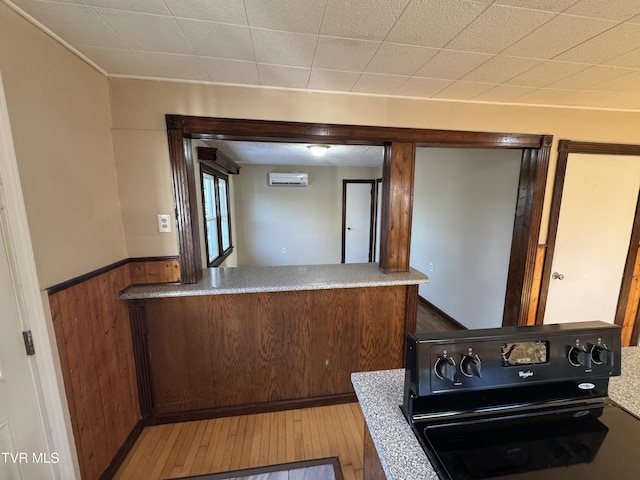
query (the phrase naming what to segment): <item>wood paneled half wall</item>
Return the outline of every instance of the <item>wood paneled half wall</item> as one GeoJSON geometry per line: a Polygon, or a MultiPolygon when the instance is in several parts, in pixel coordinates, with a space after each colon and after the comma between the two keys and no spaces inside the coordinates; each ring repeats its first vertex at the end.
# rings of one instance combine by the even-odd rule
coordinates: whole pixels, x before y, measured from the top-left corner
{"type": "Polygon", "coordinates": [[[155,258],[127,259],[48,289],[50,305],[81,475],[83,480],[109,478],[128,449],[140,432],[140,412],[129,316],[126,303],[119,300],[119,291],[134,283],[158,283],[180,281],[178,258],[155,258]]]}
{"type": "Polygon", "coordinates": [[[142,415],[160,423],[330,403],[355,399],[350,378],[351,372],[403,367],[406,333],[415,330],[417,285],[395,286],[170,297],[130,301],[133,309],[132,322],[140,325],[133,334],[149,340],[147,346],[136,357],[146,359],[138,373],[139,379],[147,379],[141,389],[142,415]]]}

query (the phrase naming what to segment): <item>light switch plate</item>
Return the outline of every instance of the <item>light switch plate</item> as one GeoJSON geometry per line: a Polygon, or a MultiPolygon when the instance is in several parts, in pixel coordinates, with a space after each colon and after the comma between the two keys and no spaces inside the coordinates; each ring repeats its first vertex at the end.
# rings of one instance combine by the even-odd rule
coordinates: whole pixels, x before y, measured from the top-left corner
{"type": "Polygon", "coordinates": [[[158,227],[158,231],[161,233],[168,233],[172,232],[171,225],[170,215],[166,214],[159,214],[157,215],[158,227]]]}

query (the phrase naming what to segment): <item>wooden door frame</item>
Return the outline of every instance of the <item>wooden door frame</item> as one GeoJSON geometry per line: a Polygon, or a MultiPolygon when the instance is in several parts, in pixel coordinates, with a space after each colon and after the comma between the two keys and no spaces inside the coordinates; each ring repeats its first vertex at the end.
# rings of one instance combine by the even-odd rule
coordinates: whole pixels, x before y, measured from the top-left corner
{"type": "Polygon", "coordinates": [[[371,187],[371,197],[369,221],[370,228],[369,237],[369,245],[368,262],[373,262],[372,258],[374,254],[375,244],[375,220],[377,201],[377,190],[376,192],[377,183],[377,179],[343,179],[342,198],[342,238],[341,259],[341,263],[345,263],[346,249],[346,213],[347,191],[347,184],[369,184],[371,187]]]}
{"type": "Polygon", "coordinates": [[[409,263],[416,147],[499,149],[518,149],[523,151],[509,265],[503,322],[503,326],[526,325],[532,287],[552,137],[547,135],[443,130],[309,123],[187,116],[168,114],[166,120],[169,151],[176,215],[182,283],[196,283],[202,276],[199,229],[197,219],[191,139],[214,140],[275,141],[286,142],[384,146],[381,218],[380,269],[387,274],[410,271],[409,263]]]}
{"type": "MultiPolygon", "coordinates": [[[[554,182],[546,250],[544,262],[538,309],[535,323],[539,325],[543,324],[550,281],[553,257],[555,249],[564,184],[569,154],[574,153],[585,154],[608,155],[640,156],[640,145],[618,144],[583,142],[567,140],[560,140],[558,146],[558,158],[554,182]]],[[[624,270],[615,318],[615,325],[623,326],[625,313],[630,292],[634,267],[637,259],[640,236],[640,201],[636,209],[628,253],[624,270]]],[[[633,326],[632,343],[637,341],[640,325],[636,318],[633,326]]]]}

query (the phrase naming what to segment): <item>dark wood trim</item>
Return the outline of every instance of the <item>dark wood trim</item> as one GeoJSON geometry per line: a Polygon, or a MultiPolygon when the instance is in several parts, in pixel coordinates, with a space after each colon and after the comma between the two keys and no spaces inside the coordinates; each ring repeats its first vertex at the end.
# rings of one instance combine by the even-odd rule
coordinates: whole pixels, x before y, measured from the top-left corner
{"type": "Polygon", "coordinates": [[[535,272],[535,266],[542,215],[547,176],[552,140],[552,136],[543,136],[540,149],[524,149],[521,161],[519,182],[508,272],[502,326],[526,326],[527,322],[535,272]]]}
{"type": "Polygon", "coordinates": [[[129,263],[147,262],[164,261],[177,260],[179,256],[157,256],[155,257],[142,257],[126,258],[113,263],[95,270],[63,282],[54,285],[46,289],[48,295],[52,295],[66,289],[74,286],[103,274],[120,267],[129,263]]]}
{"type": "Polygon", "coordinates": [[[110,480],[115,477],[118,470],[137,441],[144,429],[145,425],[144,421],[141,419],[134,427],[126,439],[117,452],[108,466],[98,479],[103,480],[110,480]]]}
{"type": "Polygon", "coordinates": [[[59,292],[74,286],[103,274],[127,264],[131,260],[127,259],[123,259],[116,262],[79,276],[52,286],[47,288],[48,295],[52,295],[59,292]]]}
{"type": "Polygon", "coordinates": [[[151,368],[151,362],[149,354],[147,325],[144,300],[128,300],[128,306],[130,319],[132,340],[136,371],[136,375],[141,415],[144,422],[148,422],[155,417],[155,398],[151,368]]]}
{"type": "Polygon", "coordinates": [[[547,238],[547,246],[544,263],[540,292],[538,309],[536,316],[536,325],[542,325],[544,321],[544,317],[551,274],[552,262],[555,249],[555,243],[558,227],[559,217],[567,165],[568,156],[569,152],[565,144],[567,141],[559,141],[559,151],[554,181],[549,223],[547,238]]]}
{"type": "Polygon", "coordinates": [[[405,336],[411,333],[415,333],[417,326],[417,318],[419,298],[419,285],[407,285],[406,292],[405,322],[405,336]]]}
{"type": "Polygon", "coordinates": [[[340,404],[358,402],[355,393],[347,393],[327,396],[287,400],[273,402],[253,404],[219,408],[206,409],[184,412],[157,414],[154,418],[153,423],[158,424],[175,423],[224,417],[246,415],[287,410],[340,404]]]}
{"type": "MultiPolygon", "coordinates": [[[[536,325],[543,325],[551,275],[552,263],[554,255],[561,205],[569,153],[613,155],[640,156],[640,145],[616,144],[585,142],[579,142],[568,140],[560,140],[558,144],[558,157],[553,189],[546,251],[540,293],[539,304],[536,317],[536,325]]],[[[616,323],[620,322],[620,311],[624,315],[628,299],[628,289],[627,296],[619,298],[616,313],[616,323]]],[[[625,277],[633,275],[633,265],[629,271],[629,256],[628,256],[621,288],[621,294],[631,281],[625,277]]],[[[640,329],[637,318],[633,327],[633,334],[637,338],[640,329]]],[[[640,235],[636,230],[638,222],[634,221],[632,235],[640,235]]],[[[639,218],[636,210],[636,220],[639,218]]]]}
{"type": "Polygon", "coordinates": [[[624,326],[624,322],[633,280],[633,276],[638,254],[638,246],[640,242],[640,192],[636,203],[636,207],[634,215],[633,224],[629,246],[624,269],[614,323],[620,327],[624,326]]]}
{"type": "Polygon", "coordinates": [[[386,480],[387,478],[381,463],[380,458],[372,438],[368,426],[365,421],[364,430],[363,463],[363,480],[386,480]]]}
{"type": "Polygon", "coordinates": [[[239,174],[241,167],[226,155],[215,148],[209,147],[197,147],[198,160],[208,161],[212,162],[216,166],[228,174],[235,175],[239,174]]]}
{"type": "Polygon", "coordinates": [[[176,212],[177,230],[179,248],[181,279],[182,283],[196,283],[202,276],[202,267],[200,246],[199,227],[196,198],[195,177],[191,148],[191,140],[185,136],[183,117],[176,115],[166,115],[167,134],[176,212]]]}
{"type": "MultiPolygon", "coordinates": [[[[325,465],[332,465],[334,474],[334,480],[344,480],[344,478],[339,457],[329,457],[270,465],[260,467],[248,468],[217,473],[199,475],[169,479],[170,480],[230,480],[243,479],[266,478],[282,478],[278,475],[268,475],[269,473],[289,471],[325,465]]],[[[302,478],[300,475],[295,478],[302,478]]]]}
{"type": "Polygon", "coordinates": [[[413,195],[416,143],[409,143],[393,142],[386,146],[383,167],[381,222],[380,269],[386,273],[409,271],[409,262],[411,238],[411,228],[413,208],[413,195]]]}
{"type": "Polygon", "coordinates": [[[341,257],[341,263],[345,263],[346,253],[346,216],[347,194],[347,185],[351,183],[354,184],[371,184],[371,189],[370,211],[369,230],[369,243],[368,262],[372,262],[373,260],[375,244],[375,227],[376,201],[376,195],[375,191],[376,183],[376,179],[343,179],[342,198],[342,234],[341,257]]]}
{"type": "Polygon", "coordinates": [[[456,320],[448,314],[420,295],[418,298],[418,302],[429,308],[435,310],[438,314],[440,316],[446,320],[454,324],[461,329],[468,330],[468,328],[463,325],[456,320]]]}
{"type": "Polygon", "coordinates": [[[201,195],[202,214],[205,243],[205,259],[208,267],[218,267],[230,256],[233,251],[232,223],[230,198],[229,193],[230,189],[229,178],[227,174],[219,171],[204,163],[200,163],[201,195]],[[204,182],[204,173],[213,176],[215,185],[214,189],[216,214],[216,218],[218,237],[216,238],[218,245],[218,250],[219,254],[214,260],[210,262],[208,257],[209,239],[207,234],[205,200],[205,194],[202,185],[204,182]],[[230,247],[223,251],[222,238],[222,226],[218,183],[220,178],[226,182],[227,187],[225,191],[226,195],[227,214],[228,214],[229,241],[230,247]]]}
{"type": "Polygon", "coordinates": [[[179,236],[182,283],[195,283],[201,274],[199,263],[195,262],[194,253],[200,253],[199,236],[189,235],[186,229],[191,227],[187,205],[181,203],[188,195],[189,188],[195,189],[194,183],[188,182],[181,139],[185,138],[308,143],[323,143],[385,146],[385,163],[382,188],[380,251],[380,268],[386,273],[407,271],[409,267],[409,255],[413,185],[413,171],[409,179],[406,174],[415,160],[415,147],[497,148],[530,149],[527,168],[529,184],[525,190],[527,195],[520,197],[518,228],[514,233],[516,241],[512,248],[505,309],[508,313],[506,324],[526,322],[535,263],[535,251],[537,247],[552,136],[510,133],[476,132],[289,122],[167,115],[170,161],[174,179],[174,200],[181,210],[178,223],[179,236]],[[405,166],[398,171],[392,170],[392,163],[405,166]]]}
{"type": "Polygon", "coordinates": [[[630,346],[636,346],[640,343],[638,341],[640,334],[640,308],[639,308],[636,314],[633,327],[632,330],[630,342],[630,346]]]}
{"type": "Polygon", "coordinates": [[[567,140],[560,140],[558,146],[559,153],[572,153],[593,154],[616,155],[640,156],[640,145],[632,144],[597,143],[593,142],[586,142],[567,140]]]}
{"type": "Polygon", "coordinates": [[[142,263],[149,262],[164,261],[179,260],[179,255],[174,255],[172,256],[161,256],[139,257],[131,257],[126,260],[131,263],[142,263]]]}
{"type": "Polygon", "coordinates": [[[483,148],[538,148],[540,144],[540,135],[526,134],[423,129],[353,125],[274,121],[169,115],[180,118],[184,134],[190,138],[232,140],[272,141],[308,143],[324,143],[366,145],[382,145],[393,141],[411,143],[416,143],[420,146],[435,146],[483,148]]]}

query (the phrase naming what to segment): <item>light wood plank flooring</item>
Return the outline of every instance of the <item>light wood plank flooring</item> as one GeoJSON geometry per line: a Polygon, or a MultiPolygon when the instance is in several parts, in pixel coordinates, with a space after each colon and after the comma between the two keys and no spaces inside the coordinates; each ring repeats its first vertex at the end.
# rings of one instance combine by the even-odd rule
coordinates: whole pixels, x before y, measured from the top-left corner
{"type": "Polygon", "coordinates": [[[228,471],[319,458],[339,456],[345,480],[362,480],[362,473],[364,422],[360,408],[357,402],[339,405],[294,410],[146,427],[115,477],[119,480],[154,480],[228,471]]]}

